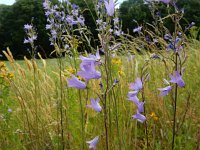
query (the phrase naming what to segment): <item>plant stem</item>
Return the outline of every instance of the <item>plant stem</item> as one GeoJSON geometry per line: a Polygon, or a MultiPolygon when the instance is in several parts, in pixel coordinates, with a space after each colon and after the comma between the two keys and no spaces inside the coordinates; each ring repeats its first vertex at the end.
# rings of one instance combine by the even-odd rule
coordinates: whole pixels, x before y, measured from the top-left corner
{"type": "MultiPolygon", "coordinates": [[[[173,130],[172,133],[173,131],[172,144],[172,150],[174,149],[175,138],[176,134],[176,112],[177,106],[178,92],[178,86],[176,82],[175,87],[175,96],[174,103],[174,107],[173,114],[174,112],[173,117],[173,130]]],[[[178,67],[178,63],[177,65],[178,61],[178,54],[176,51],[175,66],[177,72],[178,67]]]]}
{"type": "Polygon", "coordinates": [[[79,101],[80,105],[81,117],[81,121],[82,135],[82,150],[86,149],[85,148],[85,134],[84,121],[85,123],[84,118],[84,114],[82,101],[81,96],[80,90],[78,91],[79,93],[79,101]]]}
{"type": "MultiPolygon", "coordinates": [[[[149,146],[148,133],[147,121],[145,121],[144,124],[145,128],[146,142],[147,146],[147,150],[149,150],[149,146]]],[[[145,101],[144,88],[143,86],[142,91],[142,99],[144,103],[145,101]]],[[[144,114],[146,117],[146,108],[144,104],[144,114]]]]}
{"type": "Polygon", "coordinates": [[[63,90],[62,75],[62,59],[63,58],[59,57],[59,71],[60,85],[60,118],[61,132],[61,141],[62,145],[61,143],[62,147],[62,150],[66,149],[65,148],[64,132],[63,125],[63,105],[62,107],[63,103],[63,90]]]}

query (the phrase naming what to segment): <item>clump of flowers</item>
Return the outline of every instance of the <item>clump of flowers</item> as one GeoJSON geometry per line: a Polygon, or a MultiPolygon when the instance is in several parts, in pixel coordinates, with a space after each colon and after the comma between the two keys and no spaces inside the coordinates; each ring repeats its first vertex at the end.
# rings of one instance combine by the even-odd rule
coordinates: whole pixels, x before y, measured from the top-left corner
{"type": "Polygon", "coordinates": [[[132,101],[137,107],[137,112],[136,114],[132,116],[132,118],[137,120],[138,121],[142,123],[146,120],[146,117],[141,113],[144,112],[144,102],[140,102],[137,95],[142,88],[143,86],[143,84],[140,78],[137,78],[135,82],[134,83],[130,83],[130,84],[129,88],[133,91],[130,91],[128,94],[128,100],[132,101]]]}

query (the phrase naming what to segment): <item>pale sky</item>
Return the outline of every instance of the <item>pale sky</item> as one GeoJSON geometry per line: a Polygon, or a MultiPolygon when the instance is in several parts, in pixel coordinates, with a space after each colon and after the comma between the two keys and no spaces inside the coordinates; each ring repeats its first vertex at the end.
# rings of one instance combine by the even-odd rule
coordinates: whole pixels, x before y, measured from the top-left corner
{"type": "Polygon", "coordinates": [[[15,1],[16,0],[0,0],[0,4],[12,5],[15,1]]]}
{"type": "MultiPolygon", "coordinates": [[[[16,0],[0,0],[0,4],[12,5],[15,1],[16,0]]],[[[125,0],[118,0],[119,3],[123,2],[125,0]]]]}

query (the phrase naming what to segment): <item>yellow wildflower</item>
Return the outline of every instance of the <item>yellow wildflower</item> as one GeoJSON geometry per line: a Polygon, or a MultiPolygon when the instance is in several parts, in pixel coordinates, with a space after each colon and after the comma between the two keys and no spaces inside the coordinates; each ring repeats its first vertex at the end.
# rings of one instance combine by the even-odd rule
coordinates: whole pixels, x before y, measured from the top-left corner
{"type": "Polygon", "coordinates": [[[157,121],[158,119],[157,114],[156,116],[155,112],[151,112],[150,115],[151,119],[152,117],[154,121],[157,121]]]}
{"type": "Polygon", "coordinates": [[[111,61],[112,64],[121,65],[122,63],[121,59],[117,57],[114,57],[111,61]]]}
{"type": "Polygon", "coordinates": [[[74,68],[70,67],[71,68],[68,68],[64,70],[64,75],[67,76],[71,76],[71,75],[76,73],[76,70],[74,68]]]}
{"type": "Polygon", "coordinates": [[[12,73],[8,73],[7,76],[10,80],[11,79],[14,77],[14,74],[12,73]]]}
{"type": "Polygon", "coordinates": [[[118,73],[120,77],[121,76],[125,76],[125,74],[122,69],[119,69],[118,73]]]}

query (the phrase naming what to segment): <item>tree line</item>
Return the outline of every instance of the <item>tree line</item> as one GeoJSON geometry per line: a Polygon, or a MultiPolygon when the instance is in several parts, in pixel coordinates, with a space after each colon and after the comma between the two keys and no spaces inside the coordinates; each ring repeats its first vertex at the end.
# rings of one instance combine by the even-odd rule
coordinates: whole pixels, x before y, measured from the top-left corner
{"type": "MultiPolygon", "coordinates": [[[[47,32],[45,28],[46,24],[46,19],[42,4],[44,0],[17,0],[14,4],[10,6],[4,5],[0,5],[0,54],[2,54],[2,50],[5,50],[8,46],[16,59],[21,59],[25,56],[29,56],[30,47],[23,43],[25,35],[24,28],[23,30],[24,24],[31,23],[37,28],[38,38],[36,43],[38,51],[42,53],[43,57],[50,57],[50,53],[52,52],[53,48],[50,44],[47,32]]],[[[129,32],[131,35],[133,28],[139,25],[143,25],[148,22],[149,23],[153,23],[152,12],[150,12],[147,5],[145,5],[143,0],[125,0],[120,6],[117,11],[119,15],[120,20],[122,21],[122,25],[124,32],[129,32]]],[[[186,26],[191,22],[195,22],[198,27],[200,23],[200,0],[177,0],[177,7],[184,8],[184,19],[181,23],[186,26]]],[[[85,20],[86,25],[89,27],[93,34],[93,35],[97,37],[97,34],[95,28],[95,19],[97,19],[95,15],[95,11],[94,0],[71,0],[71,2],[77,4],[82,10],[85,20]],[[90,14],[93,13],[93,16],[90,14]]],[[[154,12],[164,16],[167,13],[164,9],[160,12],[154,12]]],[[[50,0],[54,3],[59,3],[59,0],[50,0]]],[[[164,4],[161,3],[160,6],[162,8],[164,4]]],[[[171,29],[170,23],[167,25],[171,29]]]]}

